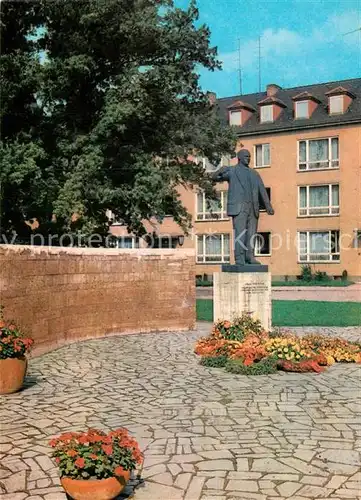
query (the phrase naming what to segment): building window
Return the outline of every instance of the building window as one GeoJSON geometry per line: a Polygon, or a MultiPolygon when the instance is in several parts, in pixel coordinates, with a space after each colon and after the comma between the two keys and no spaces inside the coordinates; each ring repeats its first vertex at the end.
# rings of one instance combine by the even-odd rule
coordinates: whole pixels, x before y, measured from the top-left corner
{"type": "Polygon", "coordinates": [[[240,110],[236,111],[230,111],[229,120],[230,118],[230,125],[236,125],[240,126],[242,123],[242,114],[240,110]]]}
{"type": "Polygon", "coordinates": [[[118,248],[127,249],[139,248],[139,238],[134,237],[130,236],[122,236],[117,238],[117,246],[118,248]]]}
{"type": "Polygon", "coordinates": [[[176,236],[153,236],[153,237],[149,239],[148,246],[152,248],[159,249],[176,249],[179,243],[179,238],[176,236]]]}
{"type": "Polygon", "coordinates": [[[339,141],[337,137],[332,138],[329,138],[313,140],[303,140],[298,142],[298,170],[312,170],[332,168],[339,168],[339,141]]]}
{"type": "Polygon", "coordinates": [[[270,166],[271,162],[270,153],[270,144],[260,144],[255,146],[255,168],[258,168],[270,166]]]}
{"type": "Polygon", "coordinates": [[[260,232],[255,235],[255,245],[254,243],[255,256],[270,256],[271,254],[271,233],[269,232],[260,232]]]}
{"type": "MultiPolygon", "coordinates": [[[[266,208],[264,204],[262,199],[260,199],[259,202],[259,210],[262,211],[266,211],[266,208]]],[[[265,188],[268,195],[270,202],[271,200],[271,188],[269,187],[267,187],[265,188]]]]}
{"type": "Polygon", "coordinates": [[[220,161],[216,164],[211,163],[206,157],[197,157],[195,163],[196,161],[196,164],[202,163],[203,167],[204,168],[206,172],[210,172],[211,173],[215,171],[219,168],[223,166],[230,166],[232,157],[231,155],[226,155],[222,156],[220,161]]]}
{"type": "Polygon", "coordinates": [[[226,209],[227,205],[227,191],[221,191],[217,193],[218,197],[218,201],[216,200],[207,200],[203,192],[197,193],[197,220],[227,219],[226,209]]]}
{"type": "Polygon", "coordinates": [[[306,99],[305,101],[299,101],[295,103],[295,118],[309,118],[309,103],[306,99]]]}
{"type": "Polygon", "coordinates": [[[338,96],[333,96],[329,97],[329,113],[332,114],[343,114],[343,110],[344,96],[342,95],[338,96]]]}
{"type": "Polygon", "coordinates": [[[306,186],[299,186],[299,204],[298,215],[301,216],[339,215],[339,184],[328,184],[330,185],[306,186]]]}
{"type": "Polygon", "coordinates": [[[211,234],[207,235],[203,235],[197,235],[197,263],[225,263],[230,262],[230,234],[211,234]]]}
{"type": "Polygon", "coordinates": [[[265,105],[260,108],[260,119],[261,123],[269,122],[273,122],[273,105],[265,105]]]}
{"type": "Polygon", "coordinates": [[[339,235],[339,231],[331,230],[333,231],[307,231],[298,233],[298,246],[299,262],[325,262],[329,261],[336,262],[340,261],[339,235]]]}

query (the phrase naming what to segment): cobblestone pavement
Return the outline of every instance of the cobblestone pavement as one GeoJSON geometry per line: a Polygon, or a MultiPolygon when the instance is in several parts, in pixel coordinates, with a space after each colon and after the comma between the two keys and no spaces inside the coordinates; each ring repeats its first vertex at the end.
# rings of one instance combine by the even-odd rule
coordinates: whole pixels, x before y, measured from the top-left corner
{"type": "MultiPolygon", "coordinates": [[[[272,287],[272,299],[277,300],[307,300],[339,302],[347,301],[354,302],[361,302],[361,283],[356,283],[347,287],[276,287],[272,287]]],[[[198,298],[213,298],[213,287],[197,287],[196,293],[198,298]]]]}
{"type": "MultiPolygon", "coordinates": [[[[25,388],[21,393],[2,397],[0,451],[0,498],[4,500],[65,500],[47,443],[50,437],[60,432],[93,426],[107,429],[125,426],[136,436],[145,452],[144,487],[135,490],[135,500],[264,500],[357,499],[361,498],[361,471],[360,467],[361,439],[361,365],[335,365],[322,374],[289,374],[281,372],[271,376],[247,377],[228,374],[224,371],[202,367],[192,352],[194,340],[209,331],[209,324],[200,324],[197,332],[121,336],[70,345],[31,361],[25,388]]],[[[347,328],[345,334],[348,338],[361,339],[361,328],[347,328]]],[[[327,328],[325,333],[334,334],[344,331],[327,328]]]]}

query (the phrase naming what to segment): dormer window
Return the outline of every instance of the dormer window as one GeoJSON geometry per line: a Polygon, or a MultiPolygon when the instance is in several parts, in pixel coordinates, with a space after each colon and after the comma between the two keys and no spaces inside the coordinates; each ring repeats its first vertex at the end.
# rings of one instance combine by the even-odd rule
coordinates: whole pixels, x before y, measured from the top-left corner
{"type": "Polygon", "coordinates": [[[295,118],[309,118],[309,101],[307,100],[303,100],[305,101],[299,101],[295,103],[295,118]]]}
{"type": "Polygon", "coordinates": [[[265,105],[260,108],[260,119],[261,123],[272,122],[273,122],[273,105],[265,105]]]}
{"type": "Polygon", "coordinates": [[[341,114],[343,113],[344,105],[344,97],[343,95],[340,95],[336,96],[330,96],[329,101],[329,110],[330,114],[341,114]]]}
{"type": "Polygon", "coordinates": [[[294,102],[294,119],[306,119],[310,118],[316,109],[320,102],[316,97],[309,92],[305,91],[291,98],[294,102]]]}
{"type": "Polygon", "coordinates": [[[326,95],[328,97],[329,113],[331,115],[338,114],[342,114],[346,112],[354,99],[355,99],[355,95],[353,94],[347,89],[341,86],[339,86],[327,92],[326,95]]]}
{"type": "Polygon", "coordinates": [[[232,126],[243,126],[251,117],[256,110],[249,104],[239,100],[236,101],[230,106],[228,108],[229,124],[232,126]]]}
{"type": "Polygon", "coordinates": [[[242,114],[241,110],[232,110],[231,112],[230,110],[229,121],[230,125],[236,125],[241,126],[242,124],[242,114]]]}
{"type": "Polygon", "coordinates": [[[258,102],[260,113],[260,124],[267,123],[271,123],[276,121],[279,117],[282,111],[286,106],[281,100],[274,96],[267,96],[263,101],[258,102]]]}

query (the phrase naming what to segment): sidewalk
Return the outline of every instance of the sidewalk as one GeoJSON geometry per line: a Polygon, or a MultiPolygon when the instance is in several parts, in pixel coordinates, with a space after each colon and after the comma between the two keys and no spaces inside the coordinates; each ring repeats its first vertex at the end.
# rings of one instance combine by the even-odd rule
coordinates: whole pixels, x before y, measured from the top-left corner
{"type": "MultiPolygon", "coordinates": [[[[322,301],[345,302],[361,302],[361,283],[356,283],[347,287],[319,287],[315,286],[305,287],[272,287],[272,300],[303,300],[322,301]]],[[[204,298],[213,299],[213,287],[197,287],[196,292],[197,298],[204,298]]]]}

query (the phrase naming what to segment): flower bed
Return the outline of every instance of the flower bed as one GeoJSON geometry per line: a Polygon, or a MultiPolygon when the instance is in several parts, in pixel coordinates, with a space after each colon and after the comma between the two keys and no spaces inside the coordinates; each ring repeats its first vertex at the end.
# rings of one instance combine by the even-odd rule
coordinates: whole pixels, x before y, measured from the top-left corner
{"type": "Polygon", "coordinates": [[[260,322],[246,314],[232,322],[228,321],[220,321],[215,324],[210,335],[198,341],[195,348],[195,353],[202,356],[201,363],[206,366],[215,367],[223,367],[230,372],[250,375],[275,373],[278,369],[296,372],[321,372],[328,366],[338,362],[348,362],[361,363],[361,344],[331,337],[312,334],[301,337],[288,333],[268,333],[262,327],[260,322]]]}

